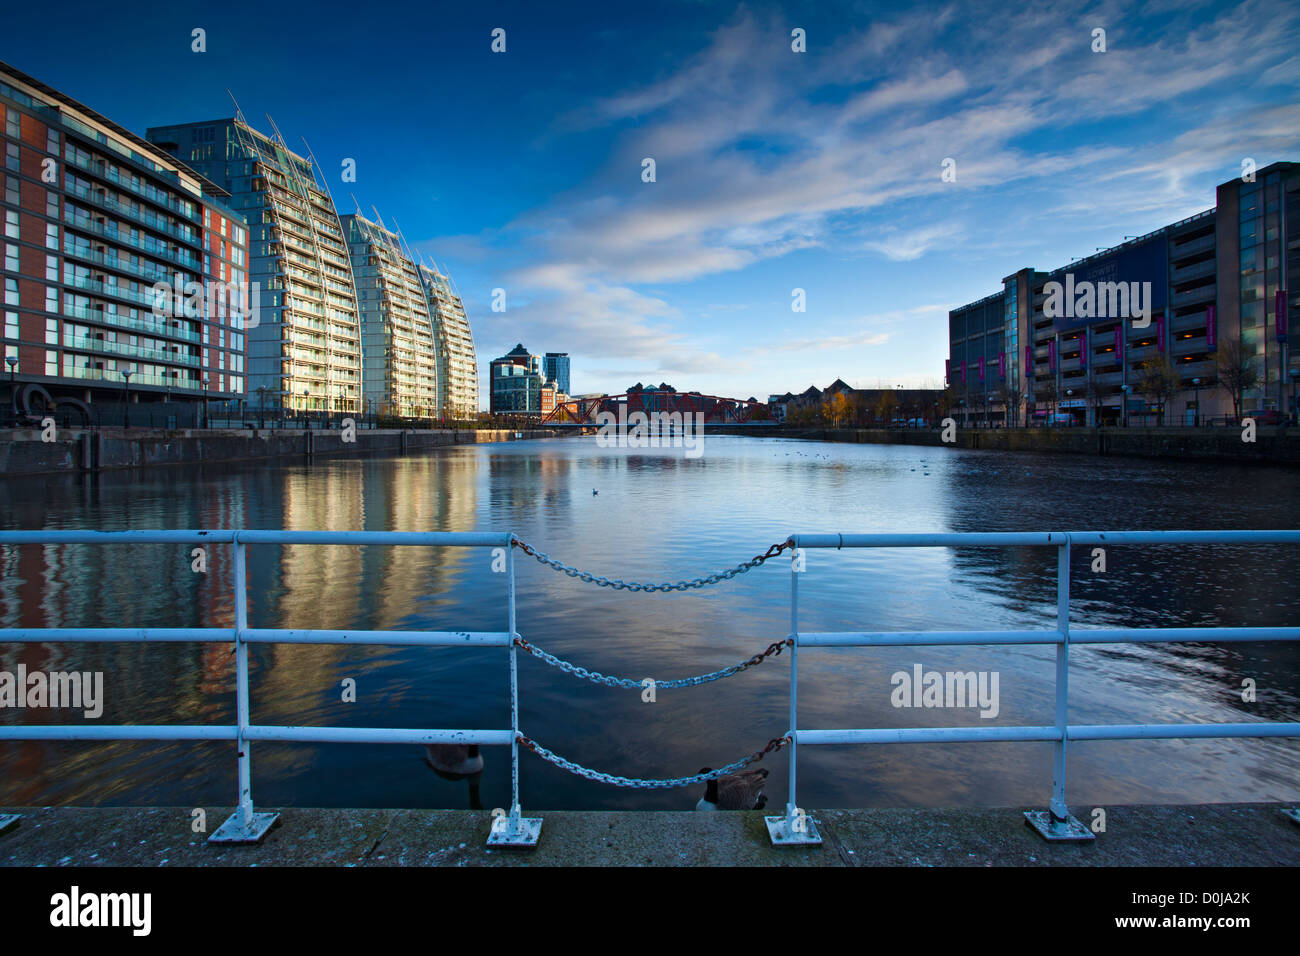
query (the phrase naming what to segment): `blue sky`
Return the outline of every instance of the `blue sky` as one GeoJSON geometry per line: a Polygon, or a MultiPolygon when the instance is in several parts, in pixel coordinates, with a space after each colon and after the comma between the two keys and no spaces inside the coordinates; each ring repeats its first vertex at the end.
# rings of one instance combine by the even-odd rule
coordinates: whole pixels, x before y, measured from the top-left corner
{"type": "Polygon", "coordinates": [[[1025,266],[1051,268],[1210,207],[1215,185],[1239,174],[1242,161],[1300,160],[1300,8],[1285,2],[1035,4],[1016,11],[1007,3],[679,3],[319,3],[309,15],[286,3],[175,4],[135,17],[122,5],[70,4],[20,6],[7,10],[0,57],[132,129],[230,115],[229,88],[254,126],[269,112],[293,146],[309,141],[343,213],[372,206],[453,276],[470,315],[482,367],[520,341],[533,351],[569,351],[575,392],[618,391],[639,380],[741,398],[825,385],[838,376],[856,386],[938,383],[942,376],[948,308],[998,291],[1001,278],[1025,266]],[[207,53],[191,52],[191,29],[207,30],[207,53]],[[356,159],[357,182],[340,181],[343,159],[356,159]],[[506,30],[506,53],[491,52],[491,30],[506,30]],[[506,312],[491,312],[492,289],[506,289],[506,312]],[[807,53],[790,50],[794,28],[806,30],[807,53]],[[806,313],[790,309],[795,287],[806,290],[806,313]],[[656,183],[641,181],[645,157],[656,160],[656,183]],[[956,160],[956,182],[941,181],[943,159],[956,160]],[[1106,29],[1106,53],[1091,51],[1096,27],[1106,29]]]}

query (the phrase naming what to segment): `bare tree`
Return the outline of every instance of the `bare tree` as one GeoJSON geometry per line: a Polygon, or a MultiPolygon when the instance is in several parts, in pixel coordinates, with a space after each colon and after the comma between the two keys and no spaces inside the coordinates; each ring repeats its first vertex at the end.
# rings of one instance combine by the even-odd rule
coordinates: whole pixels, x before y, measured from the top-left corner
{"type": "Polygon", "coordinates": [[[1159,407],[1159,422],[1164,425],[1166,402],[1181,389],[1181,379],[1167,356],[1163,356],[1141,363],[1138,391],[1159,407]]]}
{"type": "Polygon", "coordinates": [[[1219,344],[1217,357],[1218,386],[1229,392],[1233,403],[1234,419],[1240,422],[1244,392],[1259,386],[1261,377],[1254,355],[1247,353],[1240,339],[1232,339],[1219,344]]]}

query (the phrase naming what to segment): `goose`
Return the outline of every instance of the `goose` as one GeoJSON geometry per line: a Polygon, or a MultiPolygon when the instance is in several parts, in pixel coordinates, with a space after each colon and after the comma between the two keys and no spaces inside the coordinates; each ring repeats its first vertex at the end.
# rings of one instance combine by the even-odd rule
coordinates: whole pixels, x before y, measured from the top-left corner
{"type": "Polygon", "coordinates": [[[477,745],[426,745],[426,762],[435,772],[460,777],[479,773],[483,770],[484,762],[477,745]]]}
{"type": "MultiPolygon", "coordinates": [[[[738,771],[706,782],[706,795],[697,802],[696,809],[702,811],[725,810],[759,810],[765,807],[767,800],[763,790],[769,770],[765,768],[738,771]]],[[[699,774],[711,773],[711,768],[700,769],[699,774]]]]}

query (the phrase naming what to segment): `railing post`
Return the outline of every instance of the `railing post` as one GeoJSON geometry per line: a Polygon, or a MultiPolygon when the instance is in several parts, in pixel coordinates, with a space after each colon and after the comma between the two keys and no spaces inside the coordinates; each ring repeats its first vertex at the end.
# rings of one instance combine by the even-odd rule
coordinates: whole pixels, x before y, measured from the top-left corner
{"type": "Polygon", "coordinates": [[[1066,798],[1066,772],[1068,745],[1069,624],[1071,539],[1066,533],[1058,549],[1057,576],[1057,629],[1061,638],[1056,646],[1055,691],[1055,708],[1054,723],[1059,736],[1054,743],[1053,776],[1053,789],[1048,811],[1025,812],[1026,822],[1049,841],[1087,841],[1095,838],[1090,830],[1070,814],[1066,798]]]}
{"type": "Polygon", "coordinates": [[[534,848],[539,840],[542,818],[523,818],[519,798],[519,759],[518,748],[519,728],[518,699],[516,627],[515,576],[513,535],[506,549],[508,604],[508,627],[511,637],[509,652],[510,695],[512,736],[511,745],[511,806],[507,817],[493,816],[487,842],[488,846],[512,848],[534,848]]]}
{"type": "Polygon", "coordinates": [[[250,721],[248,645],[244,638],[247,627],[247,590],[246,545],[239,541],[236,531],[234,541],[235,609],[236,703],[238,730],[237,746],[238,802],[236,810],[209,839],[208,843],[232,843],[243,844],[260,842],[279,819],[279,813],[255,813],[251,796],[251,743],[246,736],[250,721]]]}
{"type": "Polygon", "coordinates": [[[791,557],[791,613],[790,638],[793,642],[790,651],[789,718],[788,796],[785,815],[779,816],[766,816],[765,820],[771,841],[775,846],[800,845],[821,845],[822,841],[813,819],[797,805],[797,727],[798,639],[798,580],[805,567],[805,556],[796,544],[791,557]]]}

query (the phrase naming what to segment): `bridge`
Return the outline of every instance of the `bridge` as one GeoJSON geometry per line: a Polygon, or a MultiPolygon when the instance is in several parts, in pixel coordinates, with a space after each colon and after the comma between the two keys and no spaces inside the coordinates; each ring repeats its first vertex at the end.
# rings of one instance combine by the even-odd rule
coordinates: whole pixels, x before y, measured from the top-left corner
{"type": "Polygon", "coordinates": [[[681,423],[689,415],[702,414],[704,424],[748,424],[758,409],[766,409],[766,403],[707,395],[696,392],[682,392],[647,389],[618,395],[604,395],[597,397],[574,398],[559,404],[541,420],[542,426],[571,425],[595,427],[601,424],[600,415],[608,411],[616,421],[626,421],[634,414],[669,416],[668,421],[681,423]]]}

